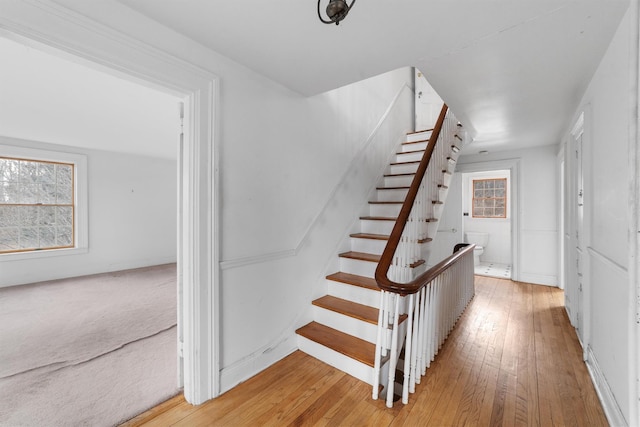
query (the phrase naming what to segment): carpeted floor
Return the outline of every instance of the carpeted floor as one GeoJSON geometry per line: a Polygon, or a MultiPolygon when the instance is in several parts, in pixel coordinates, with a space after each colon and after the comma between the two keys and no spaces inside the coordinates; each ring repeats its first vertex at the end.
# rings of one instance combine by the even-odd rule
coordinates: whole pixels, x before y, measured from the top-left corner
{"type": "Polygon", "coordinates": [[[178,393],[176,382],[177,372],[176,353],[176,275],[175,264],[0,289],[0,426],[112,426],[124,421],[178,393]]]}

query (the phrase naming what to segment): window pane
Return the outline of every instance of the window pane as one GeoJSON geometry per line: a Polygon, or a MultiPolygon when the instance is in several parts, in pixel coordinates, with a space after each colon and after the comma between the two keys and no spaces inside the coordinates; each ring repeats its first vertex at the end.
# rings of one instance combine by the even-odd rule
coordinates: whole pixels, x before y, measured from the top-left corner
{"type": "Polygon", "coordinates": [[[0,159],[0,182],[10,182],[17,183],[19,175],[19,163],[17,160],[9,159],[0,159]]]}
{"type": "Polygon", "coordinates": [[[56,241],[56,231],[55,227],[40,227],[39,232],[40,239],[39,243],[39,247],[44,248],[51,248],[57,246],[56,241]]]}
{"type": "Polygon", "coordinates": [[[21,249],[31,249],[39,247],[38,228],[36,227],[20,227],[19,245],[21,249]]]}
{"type": "Polygon", "coordinates": [[[71,226],[73,223],[73,209],[70,207],[58,207],[57,210],[56,221],[56,225],[63,226],[71,226]]]}
{"type": "Polygon", "coordinates": [[[71,227],[57,227],[57,246],[70,246],[73,241],[73,233],[71,227]]]}
{"type": "Polygon", "coordinates": [[[14,251],[20,249],[18,239],[19,241],[19,229],[16,227],[11,227],[9,228],[0,228],[0,251],[14,251]]]}
{"type": "Polygon", "coordinates": [[[20,173],[19,178],[20,182],[27,184],[34,183],[38,181],[38,162],[20,161],[20,173]]]}
{"type": "Polygon", "coordinates": [[[48,163],[39,163],[38,168],[38,181],[45,184],[55,184],[56,180],[56,165],[48,163]]]}
{"type": "Polygon", "coordinates": [[[10,182],[0,182],[0,203],[14,204],[18,203],[19,197],[19,187],[18,183],[10,182]]]}

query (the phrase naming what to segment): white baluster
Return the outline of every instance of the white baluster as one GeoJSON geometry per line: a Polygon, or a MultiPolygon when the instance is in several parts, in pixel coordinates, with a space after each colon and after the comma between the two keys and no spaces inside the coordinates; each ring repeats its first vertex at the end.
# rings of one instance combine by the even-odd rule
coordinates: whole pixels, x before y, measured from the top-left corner
{"type": "Polygon", "coordinates": [[[412,339],[413,343],[410,355],[411,364],[410,371],[410,392],[415,393],[415,384],[420,382],[419,380],[420,374],[417,375],[418,358],[418,354],[421,350],[423,321],[421,314],[424,303],[423,299],[424,287],[416,294],[416,299],[414,311],[414,321],[415,323],[413,331],[413,337],[412,339]]]}
{"type": "Polygon", "coordinates": [[[392,334],[391,349],[389,365],[389,370],[387,391],[386,402],[386,406],[390,408],[393,406],[393,401],[395,377],[395,373],[397,364],[398,350],[398,332],[399,327],[398,323],[399,319],[399,304],[400,296],[394,293],[395,302],[394,319],[392,329],[392,334]]]}
{"type": "Polygon", "coordinates": [[[375,351],[374,366],[374,377],[372,395],[373,400],[377,400],[379,396],[379,391],[381,368],[381,360],[383,352],[382,350],[383,342],[383,333],[385,329],[384,320],[384,314],[386,291],[380,291],[380,299],[378,321],[377,335],[375,351]]]}
{"type": "Polygon", "coordinates": [[[405,344],[404,377],[403,382],[402,401],[404,405],[408,403],[409,388],[411,364],[411,358],[413,331],[413,316],[414,312],[413,307],[415,297],[415,293],[408,296],[408,307],[407,312],[408,316],[407,320],[407,328],[405,344]]]}

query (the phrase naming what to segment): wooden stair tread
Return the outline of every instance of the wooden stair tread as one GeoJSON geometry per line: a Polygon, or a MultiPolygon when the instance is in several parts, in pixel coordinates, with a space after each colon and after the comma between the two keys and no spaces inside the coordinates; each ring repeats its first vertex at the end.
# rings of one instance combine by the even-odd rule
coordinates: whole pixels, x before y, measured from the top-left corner
{"type": "Polygon", "coordinates": [[[402,145],[419,144],[424,143],[428,143],[430,139],[421,139],[423,140],[419,140],[410,142],[406,142],[406,141],[401,144],[402,145]]]}
{"type": "Polygon", "coordinates": [[[423,153],[427,150],[423,149],[421,150],[415,150],[403,152],[397,152],[396,155],[408,154],[423,153]]]}
{"type": "Polygon", "coordinates": [[[398,173],[394,174],[385,174],[382,176],[387,177],[393,177],[410,176],[415,176],[415,173],[398,173]]]}
{"type": "Polygon", "coordinates": [[[339,254],[340,257],[352,259],[365,261],[378,263],[380,260],[380,255],[373,254],[353,251],[343,253],[339,254]]]}
{"type": "Polygon", "coordinates": [[[433,131],[435,129],[431,128],[429,129],[418,130],[411,132],[409,132],[405,135],[412,135],[418,133],[433,131]]]}
{"type": "Polygon", "coordinates": [[[353,359],[372,367],[374,366],[375,352],[375,345],[366,341],[315,322],[311,322],[295,331],[296,333],[306,338],[316,342],[353,359]]]}
{"type": "Polygon", "coordinates": [[[387,240],[389,239],[389,235],[385,235],[368,233],[354,233],[349,236],[353,238],[358,238],[376,240],[387,240]]]}
{"type": "Polygon", "coordinates": [[[376,187],[377,190],[407,190],[411,187],[407,186],[398,186],[394,187],[376,187]]]}
{"type": "Polygon", "coordinates": [[[425,260],[419,260],[411,264],[410,265],[411,268],[415,268],[421,265],[425,264],[425,260]]]}
{"type": "Polygon", "coordinates": [[[419,161],[409,161],[407,162],[394,162],[389,164],[392,165],[405,165],[414,164],[418,164],[421,162],[419,161]]]}
{"type": "Polygon", "coordinates": [[[379,310],[375,308],[350,301],[339,298],[330,295],[326,295],[313,301],[312,304],[319,307],[354,318],[358,319],[371,324],[377,325],[378,319],[378,314],[379,310]]]}
{"type": "Polygon", "coordinates": [[[384,221],[394,221],[394,223],[397,219],[397,217],[389,217],[371,216],[364,216],[360,217],[361,220],[365,220],[384,221]]]}
{"type": "Polygon", "coordinates": [[[405,202],[401,201],[370,201],[367,203],[372,204],[402,204],[405,202]]]}
{"type": "Polygon", "coordinates": [[[336,273],[326,276],[326,279],[347,284],[364,288],[378,291],[379,288],[374,278],[367,277],[353,274],[342,272],[336,272],[336,273]]]}

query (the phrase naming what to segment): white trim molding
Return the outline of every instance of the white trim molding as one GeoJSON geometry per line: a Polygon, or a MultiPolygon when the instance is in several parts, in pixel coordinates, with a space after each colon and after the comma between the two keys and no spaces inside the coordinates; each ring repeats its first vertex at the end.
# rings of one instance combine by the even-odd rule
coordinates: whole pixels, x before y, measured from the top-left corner
{"type": "Polygon", "coordinates": [[[92,65],[114,74],[176,94],[187,97],[184,148],[183,220],[182,263],[184,271],[184,393],[188,403],[199,404],[218,395],[220,389],[219,334],[218,330],[219,249],[218,238],[219,216],[217,111],[218,93],[218,76],[132,37],[52,2],[33,0],[3,1],[0,19],[0,33],[28,45],[92,65]]]}
{"type": "Polygon", "coordinates": [[[610,425],[616,427],[626,427],[628,424],[611,390],[592,350],[591,347],[587,347],[586,351],[587,355],[586,365],[598,396],[601,403],[607,419],[610,425]]]}

